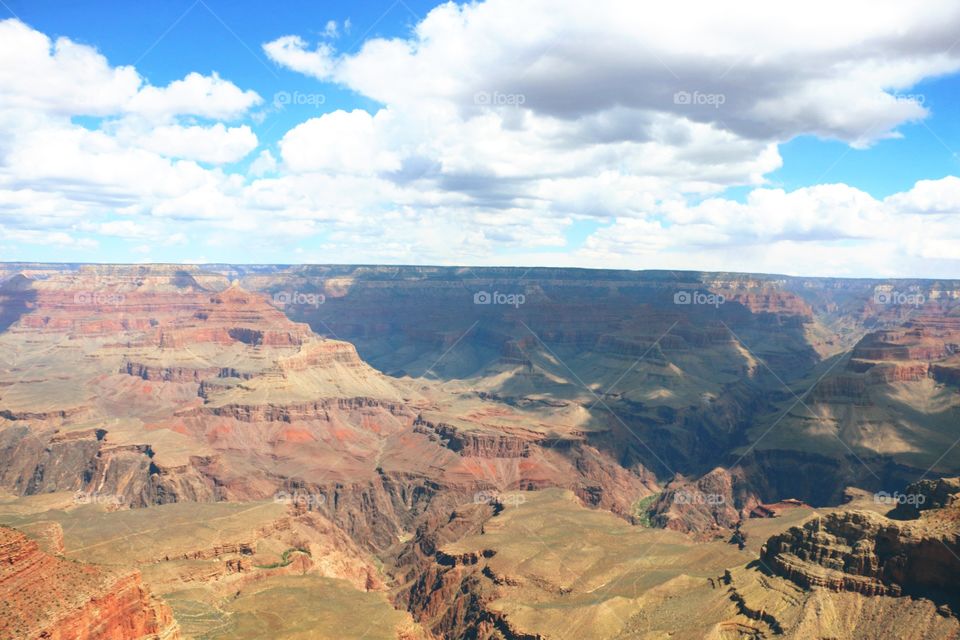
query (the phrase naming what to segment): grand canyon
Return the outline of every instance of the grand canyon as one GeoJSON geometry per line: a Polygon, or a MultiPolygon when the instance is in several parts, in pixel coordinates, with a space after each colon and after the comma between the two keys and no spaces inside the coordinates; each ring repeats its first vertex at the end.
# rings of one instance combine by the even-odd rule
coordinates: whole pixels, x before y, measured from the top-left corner
{"type": "Polygon", "coordinates": [[[0,640],[960,640],[960,0],[673,0],[282,0],[0,0],[0,640]]]}
{"type": "Polygon", "coordinates": [[[265,638],[520,639],[959,638],[960,618],[960,280],[811,278],[735,273],[488,267],[48,264],[0,263],[0,638],[97,639],[265,638]]]}

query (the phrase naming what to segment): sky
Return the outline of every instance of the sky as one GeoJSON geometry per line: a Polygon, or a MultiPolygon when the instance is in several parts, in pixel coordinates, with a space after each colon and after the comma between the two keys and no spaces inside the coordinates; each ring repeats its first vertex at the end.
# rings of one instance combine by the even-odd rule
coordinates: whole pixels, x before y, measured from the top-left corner
{"type": "Polygon", "coordinates": [[[405,0],[256,2],[205,0],[121,1],[0,0],[0,261],[439,264],[714,270],[829,276],[960,278],[960,57],[960,4],[952,0],[770,1],[638,3],[634,1],[496,0],[466,4],[405,0]]]}

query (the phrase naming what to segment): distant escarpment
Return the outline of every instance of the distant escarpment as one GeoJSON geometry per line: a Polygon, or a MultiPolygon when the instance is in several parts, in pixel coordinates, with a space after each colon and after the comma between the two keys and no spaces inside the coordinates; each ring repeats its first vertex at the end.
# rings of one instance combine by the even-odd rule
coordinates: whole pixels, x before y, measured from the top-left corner
{"type": "Polygon", "coordinates": [[[285,347],[301,345],[310,338],[311,332],[307,325],[293,323],[280,311],[268,303],[262,295],[247,292],[235,285],[222,292],[210,295],[206,303],[189,318],[159,332],[159,343],[162,348],[180,348],[194,344],[213,343],[228,345],[238,342],[253,346],[276,346],[285,347]]]}
{"type": "Polygon", "coordinates": [[[387,402],[371,398],[359,397],[355,398],[341,398],[283,404],[228,404],[220,406],[203,406],[180,414],[186,416],[197,416],[208,415],[231,418],[243,422],[289,422],[307,420],[315,420],[330,421],[332,412],[337,410],[344,411],[378,408],[383,408],[396,416],[403,416],[409,413],[402,404],[387,402]]]}
{"type": "Polygon", "coordinates": [[[433,423],[418,416],[413,428],[416,432],[424,434],[463,456],[475,456],[483,458],[521,458],[530,456],[530,446],[539,439],[531,433],[526,437],[519,435],[462,430],[445,423],[433,423]]]}
{"type": "Polygon", "coordinates": [[[40,550],[36,543],[14,529],[0,526],[0,638],[45,638],[53,640],[108,638],[112,640],[179,640],[180,632],[169,607],[151,594],[143,584],[139,573],[82,564],[50,556],[40,550]]]}
{"type": "Polygon", "coordinates": [[[873,332],[866,335],[856,344],[847,367],[850,371],[869,374],[868,381],[875,383],[913,382],[930,377],[941,383],[956,385],[960,380],[960,361],[956,358],[960,352],[960,316],[945,308],[938,313],[928,309],[904,322],[898,327],[873,332]]]}

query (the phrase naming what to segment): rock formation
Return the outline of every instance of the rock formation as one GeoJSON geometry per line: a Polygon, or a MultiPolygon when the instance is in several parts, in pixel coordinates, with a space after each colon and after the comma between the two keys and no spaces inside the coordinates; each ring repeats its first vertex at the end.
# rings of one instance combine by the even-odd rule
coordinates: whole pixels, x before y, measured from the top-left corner
{"type": "MultiPolygon", "coordinates": [[[[769,536],[761,558],[776,574],[758,592],[786,584],[791,598],[811,602],[813,586],[842,598],[887,598],[914,595],[951,608],[956,532],[949,519],[956,481],[925,481],[907,489],[927,498],[926,504],[881,515],[857,511],[825,515],[820,525],[786,529],[808,507],[784,508],[791,498],[819,506],[838,504],[847,485],[869,490],[904,485],[927,470],[956,473],[960,449],[951,449],[960,403],[960,318],[954,308],[960,283],[916,283],[932,302],[919,311],[876,302],[876,282],[701,273],[480,269],[480,279],[457,268],[2,265],[0,269],[0,493],[4,522],[66,496],[78,496],[25,527],[51,552],[70,551],[70,534],[52,520],[90,521],[200,503],[269,505],[278,496],[291,501],[290,513],[276,521],[159,555],[138,554],[147,583],[174,591],[178,585],[214,585],[218,598],[233,588],[241,600],[263,580],[305,576],[343,579],[364,595],[390,596],[437,636],[525,638],[515,614],[546,615],[536,599],[587,599],[614,586],[605,532],[663,534],[694,557],[701,546],[739,566],[769,536]],[[509,506],[501,496],[565,488],[578,510],[563,527],[601,513],[597,547],[583,546],[578,583],[542,576],[542,556],[518,573],[497,564],[505,557],[482,540],[509,506]],[[473,294],[481,290],[524,293],[523,306],[473,304],[473,294]],[[495,597],[504,593],[535,599],[509,612],[495,597]],[[466,536],[482,539],[469,549],[451,550],[466,536]]],[[[695,567],[669,576],[666,600],[688,587],[709,601],[718,636],[797,629],[795,620],[774,616],[735,578],[705,597],[702,573],[695,567]]],[[[95,567],[96,589],[119,611],[153,602],[135,575],[95,567]]],[[[603,604],[647,630],[661,603],[625,589],[603,604]]],[[[132,633],[162,635],[169,626],[158,608],[153,617],[131,613],[132,633]]],[[[117,625],[67,598],[81,626],[117,625]]],[[[36,603],[38,615],[63,616],[36,603]]],[[[897,617],[878,604],[877,617],[897,617]]]]}
{"type": "Polygon", "coordinates": [[[869,596],[880,595],[925,597],[954,608],[960,600],[960,592],[956,578],[960,573],[960,531],[954,507],[930,514],[930,518],[909,522],[894,521],[869,511],[841,511],[814,518],[801,527],[793,527],[786,532],[769,538],[761,552],[761,561],[774,572],[789,579],[805,588],[821,587],[835,591],[850,591],[869,596]]]}
{"type": "Polygon", "coordinates": [[[178,640],[180,632],[169,608],[155,597],[143,586],[139,572],[119,570],[77,563],[48,555],[40,550],[36,543],[14,529],[0,526],[0,636],[7,638],[47,638],[58,640],[108,638],[118,640],[178,640]]]}

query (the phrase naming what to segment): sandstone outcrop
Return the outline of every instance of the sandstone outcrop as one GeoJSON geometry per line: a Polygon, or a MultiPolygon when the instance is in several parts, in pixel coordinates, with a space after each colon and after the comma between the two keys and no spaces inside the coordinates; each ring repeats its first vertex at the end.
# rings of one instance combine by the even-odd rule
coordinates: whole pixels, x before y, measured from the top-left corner
{"type": "Polygon", "coordinates": [[[902,492],[904,499],[898,500],[896,506],[887,515],[892,518],[906,520],[918,519],[923,511],[953,507],[960,507],[960,477],[922,480],[908,485],[902,492]]]}
{"type": "Polygon", "coordinates": [[[291,322],[281,311],[269,304],[262,295],[245,291],[237,286],[232,286],[225,291],[209,296],[207,303],[195,311],[191,319],[169,329],[161,329],[158,342],[162,348],[177,348],[192,344],[211,342],[221,344],[242,343],[253,346],[298,346],[307,340],[311,333],[310,329],[305,325],[291,322]]]}
{"type": "Polygon", "coordinates": [[[702,538],[727,535],[727,530],[733,530],[744,516],[761,503],[750,488],[741,471],[731,472],[723,468],[717,468],[695,481],[676,481],[668,485],[651,507],[649,516],[653,524],[660,527],[691,533],[702,538]]]}
{"type": "Polygon", "coordinates": [[[444,423],[435,424],[418,416],[413,428],[418,432],[437,440],[447,447],[463,456],[474,456],[486,458],[523,458],[529,456],[531,445],[542,439],[531,433],[525,437],[517,435],[465,431],[444,423]]]}
{"type": "Polygon", "coordinates": [[[881,595],[926,597],[938,603],[955,607],[960,598],[956,577],[960,574],[960,531],[957,527],[956,514],[945,514],[953,526],[937,526],[937,520],[901,522],[867,511],[833,512],[813,519],[800,527],[794,527],[784,533],[771,537],[762,548],[761,559],[769,569],[805,588],[820,587],[835,591],[850,591],[869,596],[881,595]]]}
{"type": "Polygon", "coordinates": [[[41,551],[36,543],[14,529],[0,526],[0,638],[48,638],[52,640],[63,640],[108,638],[118,640],[179,640],[180,632],[169,608],[144,587],[138,572],[122,571],[78,563],[51,556],[41,551]]]}

